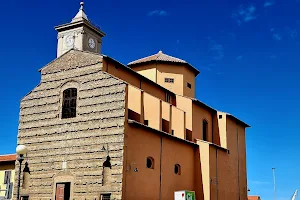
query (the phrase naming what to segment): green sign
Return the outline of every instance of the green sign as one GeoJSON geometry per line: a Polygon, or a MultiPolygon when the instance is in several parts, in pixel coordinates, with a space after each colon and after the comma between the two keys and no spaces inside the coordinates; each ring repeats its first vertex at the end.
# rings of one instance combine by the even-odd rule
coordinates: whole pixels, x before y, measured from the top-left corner
{"type": "Polygon", "coordinates": [[[193,192],[186,191],[186,200],[195,200],[195,193],[193,192]]]}

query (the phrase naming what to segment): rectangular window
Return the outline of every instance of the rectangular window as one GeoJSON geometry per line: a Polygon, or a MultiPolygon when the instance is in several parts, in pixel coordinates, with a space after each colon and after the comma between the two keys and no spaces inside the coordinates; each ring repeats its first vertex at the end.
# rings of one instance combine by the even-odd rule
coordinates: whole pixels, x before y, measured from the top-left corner
{"type": "Polygon", "coordinates": [[[168,121],[164,119],[162,119],[162,131],[168,133],[169,133],[170,129],[169,131],[170,125],[169,121],[168,121]]]}
{"type": "Polygon", "coordinates": [[[174,78],[165,78],[165,82],[168,83],[174,83],[174,78]]]}
{"type": "Polygon", "coordinates": [[[170,103],[171,99],[170,95],[167,91],[166,93],[166,102],[170,103]]]}
{"type": "Polygon", "coordinates": [[[10,183],[11,173],[11,171],[5,171],[4,180],[4,184],[6,184],[10,183]]]}
{"type": "Polygon", "coordinates": [[[203,134],[203,138],[201,138],[205,141],[208,141],[208,122],[205,120],[203,120],[202,124],[203,134]]]}
{"type": "Polygon", "coordinates": [[[71,118],[76,117],[76,107],[77,93],[77,89],[75,88],[70,88],[65,90],[64,89],[63,95],[62,112],[62,118],[71,118]]]}
{"type": "Polygon", "coordinates": [[[110,200],[111,198],[111,194],[102,194],[101,196],[101,200],[110,200]]]}
{"type": "Polygon", "coordinates": [[[171,135],[174,135],[174,130],[172,130],[171,133],[171,135]]]}
{"type": "Polygon", "coordinates": [[[11,199],[12,198],[12,194],[13,184],[12,182],[8,184],[7,185],[7,189],[5,193],[5,199],[11,199]]]}
{"type": "Polygon", "coordinates": [[[193,86],[189,83],[187,83],[187,87],[190,88],[193,86]]]}
{"type": "Polygon", "coordinates": [[[144,125],[147,125],[148,127],[149,121],[148,120],[144,120],[144,125]]]}
{"type": "Polygon", "coordinates": [[[192,141],[192,131],[191,131],[187,129],[186,130],[186,138],[185,139],[189,141],[192,141]]]}

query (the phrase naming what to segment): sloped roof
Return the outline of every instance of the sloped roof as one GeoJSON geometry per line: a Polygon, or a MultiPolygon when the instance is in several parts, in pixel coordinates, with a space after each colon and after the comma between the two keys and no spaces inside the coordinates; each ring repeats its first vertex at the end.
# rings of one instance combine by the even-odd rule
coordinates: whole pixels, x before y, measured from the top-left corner
{"type": "Polygon", "coordinates": [[[258,196],[248,196],[248,200],[260,200],[260,197],[258,196]]]}
{"type": "Polygon", "coordinates": [[[7,155],[0,155],[0,162],[7,162],[16,161],[16,154],[11,154],[7,155]]]}
{"type": "Polygon", "coordinates": [[[79,66],[87,66],[97,64],[102,62],[102,56],[99,54],[72,49],[71,49],[59,57],[49,63],[41,69],[38,71],[41,71],[43,75],[44,74],[62,71],[65,70],[77,68],[79,66]]]}
{"type": "Polygon", "coordinates": [[[179,63],[187,65],[192,68],[192,69],[195,73],[197,76],[200,73],[199,70],[198,70],[192,66],[187,62],[186,61],[169,55],[165,54],[161,51],[160,51],[157,53],[152,55],[136,60],[129,63],[128,62],[128,66],[132,66],[138,64],[149,62],[154,62],[152,61],[159,62],[166,62],[175,63],[179,63]]]}
{"type": "Polygon", "coordinates": [[[214,112],[218,112],[217,111],[225,113],[227,116],[232,118],[240,123],[246,127],[252,127],[246,123],[233,115],[229,113],[217,110],[209,106],[203,102],[195,98],[191,98],[192,100],[193,101],[209,109],[214,112]]]}

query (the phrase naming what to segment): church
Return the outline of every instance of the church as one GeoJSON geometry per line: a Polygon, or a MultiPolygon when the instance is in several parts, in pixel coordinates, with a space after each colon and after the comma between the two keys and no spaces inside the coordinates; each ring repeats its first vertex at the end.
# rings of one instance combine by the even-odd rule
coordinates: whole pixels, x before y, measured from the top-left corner
{"type": "MultiPolygon", "coordinates": [[[[22,199],[40,200],[172,200],[176,191],[189,191],[195,195],[190,199],[204,200],[247,200],[246,141],[246,129],[249,125],[231,114],[219,111],[202,102],[195,97],[195,79],[200,71],[183,59],[173,57],[161,51],[149,56],[135,60],[125,65],[106,55],[101,54],[102,38],[107,35],[89,20],[81,3],[79,10],[71,22],[54,27],[58,33],[57,58],[40,69],[41,77],[40,83],[21,100],[18,134],[18,144],[26,145],[29,149],[25,159],[29,168],[22,181],[20,194],[22,199]]],[[[18,162],[15,170],[18,174],[18,162]]]]}

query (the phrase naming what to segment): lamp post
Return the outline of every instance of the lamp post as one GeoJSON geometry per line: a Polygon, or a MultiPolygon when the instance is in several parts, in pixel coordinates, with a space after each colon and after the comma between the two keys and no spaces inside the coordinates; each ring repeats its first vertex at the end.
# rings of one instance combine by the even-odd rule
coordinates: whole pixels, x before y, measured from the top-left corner
{"type": "Polygon", "coordinates": [[[274,200],[276,200],[276,187],[275,174],[275,168],[272,168],[273,174],[274,190],[274,200]]]}
{"type": "Polygon", "coordinates": [[[21,166],[24,159],[24,153],[25,155],[28,151],[27,147],[24,145],[18,145],[16,149],[17,156],[18,154],[17,160],[19,163],[18,179],[17,192],[17,200],[19,200],[20,196],[20,186],[21,170],[21,166]]]}

